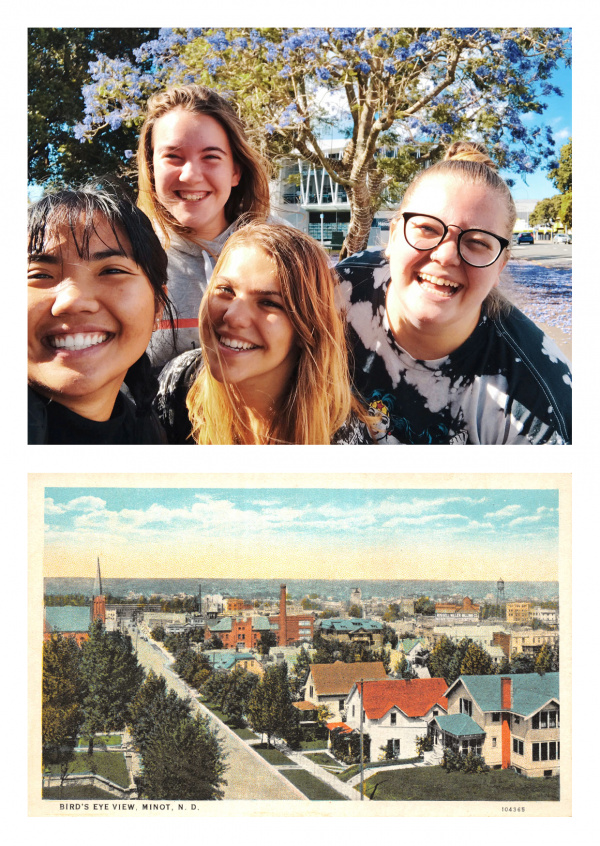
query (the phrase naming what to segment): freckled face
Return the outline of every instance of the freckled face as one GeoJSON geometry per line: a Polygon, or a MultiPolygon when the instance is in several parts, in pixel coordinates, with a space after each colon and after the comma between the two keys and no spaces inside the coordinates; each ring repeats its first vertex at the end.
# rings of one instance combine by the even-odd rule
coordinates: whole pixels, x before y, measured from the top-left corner
{"type": "Polygon", "coordinates": [[[194,235],[205,240],[212,240],[227,228],[228,223],[224,209],[234,186],[238,185],[241,175],[240,167],[234,160],[227,134],[219,122],[208,115],[196,114],[180,107],[168,112],[155,122],[152,133],[155,188],[159,202],[168,210],[179,223],[192,229],[194,235]]]}
{"type": "MultiPolygon", "coordinates": [[[[482,303],[491,290],[498,285],[500,273],[508,260],[505,251],[493,265],[482,268],[471,267],[462,260],[457,250],[457,238],[460,230],[452,227],[441,244],[433,250],[425,252],[417,251],[406,242],[404,235],[404,220],[394,221],[387,251],[390,261],[391,283],[388,289],[388,312],[399,314],[400,334],[404,323],[411,330],[439,331],[447,334],[451,347],[448,352],[460,345],[471,333],[478,322],[482,303]]],[[[462,229],[479,228],[507,238],[505,205],[495,192],[484,186],[466,182],[453,176],[436,176],[422,181],[403,210],[434,216],[448,224],[454,224],[462,229]]]]}
{"type": "Polygon", "coordinates": [[[287,389],[298,358],[297,337],[285,307],[274,263],[263,250],[252,245],[240,245],[229,255],[208,292],[208,318],[218,338],[218,356],[215,349],[207,349],[207,359],[212,375],[218,380],[234,384],[243,392],[259,393],[274,400],[279,399],[287,389]]]}
{"type": "Polygon", "coordinates": [[[39,393],[93,419],[108,419],[127,371],[144,352],[151,336],[157,309],[153,289],[147,277],[130,255],[131,248],[125,232],[119,231],[119,240],[125,252],[120,247],[110,226],[99,218],[89,242],[89,259],[80,258],[70,232],[59,230],[40,255],[30,256],[28,267],[28,380],[39,393]]]}

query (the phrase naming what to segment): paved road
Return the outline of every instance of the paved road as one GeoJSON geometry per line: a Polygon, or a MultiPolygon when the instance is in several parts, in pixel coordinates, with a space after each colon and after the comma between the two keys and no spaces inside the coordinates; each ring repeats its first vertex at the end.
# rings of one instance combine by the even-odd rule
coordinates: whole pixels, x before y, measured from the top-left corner
{"type": "MultiPolygon", "coordinates": [[[[306,800],[305,796],[273,768],[267,764],[259,754],[253,751],[239,738],[211,716],[196,699],[192,698],[191,702],[194,709],[209,716],[218,729],[226,755],[227,769],[226,774],[227,784],[224,788],[224,799],[229,800],[306,800]]],[[[137,637],[137,653],[139,662],[147,669],[153,669],[156,675],[164,675],[168,686],[184,699],[190,697],[191,691],[183,681],[165,666],[170,660],[159,647],[155,646],[151,642],[137,637]]],[[[130,631],[134,645],[136,644],[136,636],[134,631],[130,631]]]]}
{"type": "Polygon", "coordinates": [[[511,247],[511,258],[518,260],[526,260],[550,266],[571,266],[572,260],[572,245],[568,244],[555,244],[551,242],[540,242],[533,245],[526,244],[522,245],[513,244],[511,247]]]}

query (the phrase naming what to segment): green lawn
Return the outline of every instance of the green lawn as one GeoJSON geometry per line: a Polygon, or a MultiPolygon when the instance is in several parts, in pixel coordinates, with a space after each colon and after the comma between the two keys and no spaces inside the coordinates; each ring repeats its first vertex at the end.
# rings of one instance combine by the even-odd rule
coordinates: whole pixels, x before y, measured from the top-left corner
{"type": "Polygon", "coordinates": [[[251,748],[255,750],[269,763],[276,766],[283,765],[294,765],[294,762],[278,750],[273,748],[269,748],[266,744],[262,743],[260,744],[253,744],[251,748]]]}
{"type": "Polygon", "coordinates": [[[230,728],[242,739],[256,739],[256,734],[244,725],[241,726],[236,722],[232,720],[227,715],[214,705],[201,697],[197,698],[217,717],[230,728]]]}
{"type": "Polygon", "coordinates": [[[330,755],[326,753],[320,752],[305,755],[305,757],[318,764],[325,767],[338,767],[342,766],[337,760],[330,755]]]}
{"type": "Polygon", "coordinates": [[[449,773],[438,766],[377,772],[365,782],[365,794],[374,800],[427,801],[501,801],[505,802],[524,801],[559,801],[559,778],[526,778],[508,770],[494,770],[481,774],[449,773]]]}
{"type": "MultiPolygon", "coordinates": [[[[383,761],[365,763],[364,768],[366,774],[365,778],[368,777],[368,769],[379,768],[392,767],[404,764],[415,763],[421,759],[417,757],[406,759],[398,759],[383,761]]],[[[343,773],[337,774],[340,779],[345,782],[349,781],[354,776],[358,775],[360,771],[360,765],[356,764],[348,767],[343,773]]]]}
{"type": "Polygon", "coordinates": [[[316,740],[302,740],[300,743],[300,749],[303,750],[314,749],[318,749],[322,750],[327,748],[327,739],[318,739],[316,740]]]}
{"type": "Polygon", "coordinates": [[[295,770],[286,770],[282,772],[282,775],[298,788],[308,799],[330,801],[345,800],[347,799],[332,788],[310,773],[303,769],[299,768],[295,770]]]}
{"type": "MultiPolygon", "coordinates": [[[[98,735],[94,737],[94,746],[96,747],[102,744],[109,746],[119,746],[122,742],[122,735],[98,735]]],[[[78,747],[83,748],[87,748],[89,744],[89,739],[81,737],[78,740],[78,747]]]]}
{"type": "Polygon", "coordinates": [[[80,785],[74,786],[67,784],[61,789],[57,787],[49,788],[43,788],[42,793],[42,798],[49,800],[79,800],[102,799],[111,800],[115,801],[116,797],[112,794],[93,786],[80,785]]]}
{"type": "MultiPolygon", "coordinates": [[[[123,752],[94,751],[92,757],[85,753],[76,753],[74,759],[69,766],[69,772],[77,773],[90,772],[94,771],[99,775],[103,776],[118,785],[125,787],[129,786],[129,777],[123,752]]],[[[52,765],[49,769],[52,774],[60,774],[60,765],[52,765]]]]}

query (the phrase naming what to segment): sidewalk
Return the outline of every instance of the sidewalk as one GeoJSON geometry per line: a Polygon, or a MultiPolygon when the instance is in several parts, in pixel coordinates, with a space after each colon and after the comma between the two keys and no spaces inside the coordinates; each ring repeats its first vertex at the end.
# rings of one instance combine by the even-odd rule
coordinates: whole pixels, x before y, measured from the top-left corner
{"type": "MultiPolygon", "coordinates": [[[[361,801],[360,793],[349,783],[345,783],[322,767],[305,756],[319,750],[309,750],[306,752],[299,752],[291,749],[281,740],[274,738],[271,742],[276,748],[288,757],[296,764],[301,767],[351,801],[361,801]]],[[[364,801],[370,801],[365,795],[364,801]]]]}

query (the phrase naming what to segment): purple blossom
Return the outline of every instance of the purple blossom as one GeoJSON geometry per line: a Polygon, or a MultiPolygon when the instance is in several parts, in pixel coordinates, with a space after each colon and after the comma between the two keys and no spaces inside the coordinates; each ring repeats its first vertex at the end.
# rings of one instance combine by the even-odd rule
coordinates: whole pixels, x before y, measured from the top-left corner
{"type": "Polygon", "coordinates": [[[362,61],[355,64],[355,70],[362,73],[366,75],[370,73],[371,69],[369,63],[362,61]]]}
{"type": "Polygon", "coordinates": [[[227,49],[230,45],[230,44],[226,37],[224,32],[221,30],[216,33],[210,36],[206,36],[206,40],[212,47],[216,52],[221,52],[227,49]]]}
{"type": "Polygon", "coordinates": [[[331,72],[325,67],[321,67],[316,69],[316,75],[320,80],[325,81],[331,78],[332,76],[331,72]]]}

